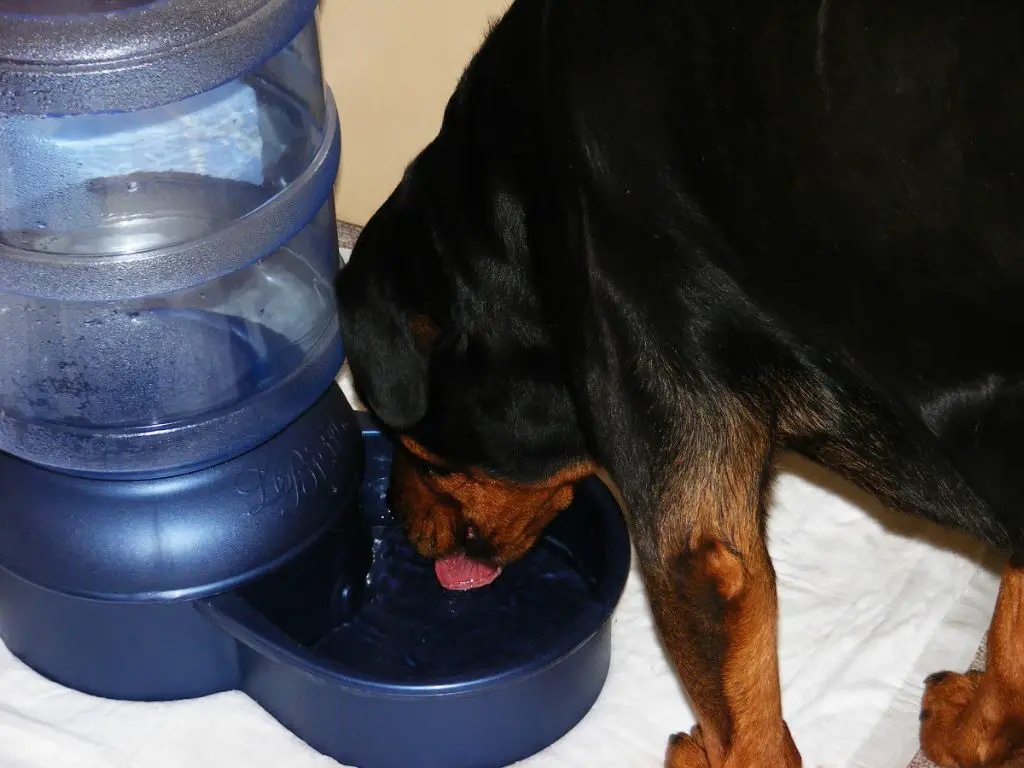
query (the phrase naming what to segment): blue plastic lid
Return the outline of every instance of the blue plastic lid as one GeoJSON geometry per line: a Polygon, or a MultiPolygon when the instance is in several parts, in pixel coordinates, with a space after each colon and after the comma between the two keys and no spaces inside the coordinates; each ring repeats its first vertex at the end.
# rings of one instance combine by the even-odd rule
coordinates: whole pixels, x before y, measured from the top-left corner
{"type": "Polygon", "coordinates": [[[16,0],[0,0],[0,115],[59,115],[130,111],[171,103],[210,89],[242,75],[285,46],[311,20],[318,0],[16,0]]]}

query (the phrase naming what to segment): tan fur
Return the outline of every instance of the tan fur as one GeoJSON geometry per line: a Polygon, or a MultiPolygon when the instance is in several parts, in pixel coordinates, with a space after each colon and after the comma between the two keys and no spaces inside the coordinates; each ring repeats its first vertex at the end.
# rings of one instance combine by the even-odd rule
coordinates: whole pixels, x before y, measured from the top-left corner
{"type": "Polygon", "coordinates": [[[667,650],[690,695],[701,726],[693,733],[672,738],[665,763],[671,768],[793,768],[802,764],[782,717],[777,657],[777,605],[775,583],[762,528],[763,473],[775,450],[769,435],[757,421],[736,408],[707,431],[716,435],[714,451],[688,444],[680,456],[680,479],[667,490],[656,556],[647,555],[645,566],[649,589],[667,650]],[[690,617],[705,610],[703,637],[696,637],[690,617]],[[714,645],[714,664],[693,654],[695,647],[714,645]]]}
{"type": "Polygon", "coordinates": [[[403,437],[392,468],[392,495],[401,512],[410,539],[422,555],[433,558],[451,554],[457,546],[457,532],[460,524],[472,524],[495,551],[494,563],[501,564],[517,560],[529,550],[557,513],[570,505],[573,498],[573,484],[595,472],[593,464],[583,463],[566,468],[554,476],[533,484],[515,483],[494,478],[476,470],[465,472],[449,471],[444,461],[407,437],[403,437]]]}
{"type": "Polygon", "coordinates": [[[1011,562],[1004,571],[987,641],[987,669],[982,673],[957,674],[939,673],[929,678],[922,703],[921,741],[922,749],[932,761],[944,768],[991,768],[1004,765],[1015,756],[1014,746],[1024,742],[1024,568],[1011,562]]]}

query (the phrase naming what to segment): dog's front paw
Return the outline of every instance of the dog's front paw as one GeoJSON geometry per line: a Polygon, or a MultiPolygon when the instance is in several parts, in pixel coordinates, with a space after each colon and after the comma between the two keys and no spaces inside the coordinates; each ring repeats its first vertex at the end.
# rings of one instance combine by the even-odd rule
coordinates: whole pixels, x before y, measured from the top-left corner
{"type": "Polygon", "coordinates": [[[690,734],[678,733],[670,737],[665,762],[665,768],[710,768],[710,763],[705,749],[702,732],[699,726],[695,726],[690,734]]]}
{"type": "Polygon", "coordinates": [[[978,693],[982,683],[984,672],[970,672],[965,675],[948,672],[941,672],[932,675],[926,680],[920,715],[921,722],[920,735],[922,750],[932,761],[943,768],[992,768],[1002,765],[1024,746],[1024,721],[1010,714],[1000,705],[1007,703],[999,696],[986,695],[987,701],[982,702],[978,693]]]}

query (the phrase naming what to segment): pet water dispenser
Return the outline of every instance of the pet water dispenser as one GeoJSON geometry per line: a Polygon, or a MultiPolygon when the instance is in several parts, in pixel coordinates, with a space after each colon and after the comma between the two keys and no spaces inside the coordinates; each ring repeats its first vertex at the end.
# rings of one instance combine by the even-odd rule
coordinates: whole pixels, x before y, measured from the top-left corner
{"type": "Polygon", "coordinates": [[[314,0],[0,0],[0,489],[0,634],[13,653],[55,681],[98,695],[135,699],[180,699],[234,686],[231,645],[190,604],[266,573],[307,546],[349,507],[361,480],[362,447],[353,414],[333,381],[343,361],[333,284],[339,265],[332,191],[340,159],[339,119],[321,75],[314,0]]]}
{"type": "Polygon", "coordinates": [[[343,360],[333,285],[339,265],[332,191],[340,158],[339,117],[322,77],[313,0],[0,0],[0,638],[21,661],[56,682],[96,696],[143,701],[182,699],[241,689],[316,750],[362,768],[479,768],[505,765],[542,749],[571,729],[596,701],[609,667],[610,617],[624,586],[629,563],[628,533],[615,502],[599,482],[585,483],[533,554],[506,569],[497,587],[478,596],[443,593],[428,563],[412,551],[385,504],[391,444],[367,419],[354,413],[333,380],[343,360]]]}

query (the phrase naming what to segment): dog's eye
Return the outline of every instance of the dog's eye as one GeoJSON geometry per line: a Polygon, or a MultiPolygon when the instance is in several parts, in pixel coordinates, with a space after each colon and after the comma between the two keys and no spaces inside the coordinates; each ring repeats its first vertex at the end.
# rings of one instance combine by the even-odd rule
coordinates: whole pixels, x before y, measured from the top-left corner
{"type": "Polygon", "coordinates": [[[433,478],[439,477],[448,474],[448,471],[441,467],[422,459],[417,459],[417,465],[420,471],[427,476],[433,478]]]}
{"type": "Polygon", "coordinates": [[[457,325],[462,325],[463,315],[461,304],[456,301],[450,305],[449,311],[449,315],[452,321],[457,325]]]}

